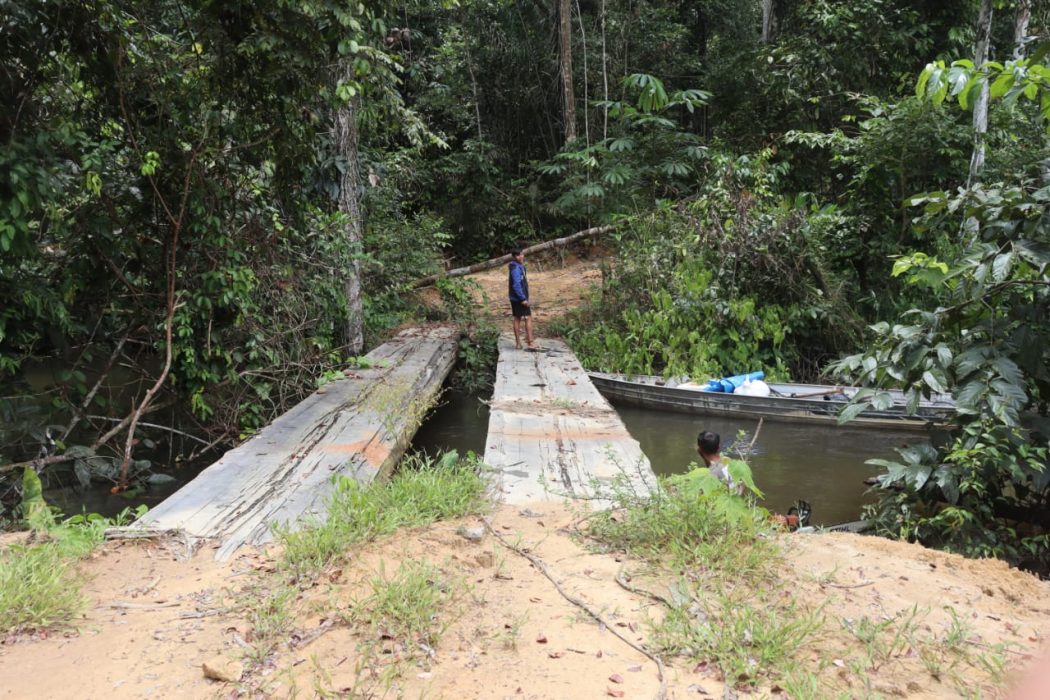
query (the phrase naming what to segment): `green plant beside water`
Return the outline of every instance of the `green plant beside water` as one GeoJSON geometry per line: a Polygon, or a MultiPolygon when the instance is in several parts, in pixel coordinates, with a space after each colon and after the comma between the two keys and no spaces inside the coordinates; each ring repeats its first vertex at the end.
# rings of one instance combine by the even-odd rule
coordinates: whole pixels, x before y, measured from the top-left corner
{"type": "Polygon", "coordinates": [[[109,526],[125,524],[145,513],[145,505],[133,512],[128,508],[113,519],[94,514],[83,514],[64,519],[58,518],[42,497],[39,477],[29,468],[23,475],[23,498],[21,510],[25,522],[32,531],[27,543],[14,545],[0,550],[0,632],[48,628],[69,624],[85,606],[82,590],[83,575],[77,571],[76,563],[102,542],[104,530],[109,526]]]}
{"type": "Polygon", "coordinates": [[[648,500],[618,493],[613,510],[593,517],[590,533],[599,541],[650,561],[667,572],[680,572],[661,620],[651,626],[651,644],[661,652],[711,662],[720,669],[728,684],[750,687],[767,680],[778,681],[794,670],[796,653],[822,624],[821,610],[782,593],[776,577],[784,559],[767,511],[754,504],[754,497],[760,493],[745,462],[731,459],[729,469],[735,481],[744,485],[744,496],[731,491],[706,468],[695,467],[688,473],[661,480],[661,488],[648,500]]]}

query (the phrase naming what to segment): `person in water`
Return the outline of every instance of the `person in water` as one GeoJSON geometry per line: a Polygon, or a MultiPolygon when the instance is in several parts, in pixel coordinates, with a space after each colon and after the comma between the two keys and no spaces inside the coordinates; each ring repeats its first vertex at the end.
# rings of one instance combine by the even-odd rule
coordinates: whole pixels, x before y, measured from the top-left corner
{"type": "Polygon", "coordinates": [[[534,348],[529,290],[526,269],[524,263],[524,250],[518,249],[512,253],[512,259],[508,265],[508,289],[513,319],[513,326],[516,348],[522,349],[520,328],[524,318],[526,342],[530,350],[534,348]]]}
{"type": "Polygon", "coordinates": [[[743,494],[743,484],[736,484],[729,472],[728,465],[722,458],[720,451],[720,434],[704,430],[699,433],[697,441],[697,450],[711,474],[726,484],[730,491],[739,494],[743,494]]]}

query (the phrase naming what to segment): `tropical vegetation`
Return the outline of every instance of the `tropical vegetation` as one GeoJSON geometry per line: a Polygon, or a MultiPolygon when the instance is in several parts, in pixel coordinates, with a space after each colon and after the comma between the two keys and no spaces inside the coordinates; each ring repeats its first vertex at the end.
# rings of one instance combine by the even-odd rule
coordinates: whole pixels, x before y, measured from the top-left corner
{"type": "MultiPolygon", "coordinates": [[[[405,291],[447,262],[471,263],[596,224],[613,224],[605,283],[559,330],[592,369],[697,375],[739,372],[760,363],[774,376],[813,380],[834,372],[872,386],[843,419],[894,385],[912,393],[953,392],[961,406],[958,419],[943,436],[887,462],[872,516],[883,532],[976,555],[995,555],[1046,573],[1050,561],[1048,456],[1050,240],[1050,8],[1027,0],[703,0],[684,2],[450,0],[442,3],[312,0],[243,2],[0,0],[0,513],[14,522],[27,466],[45,482],[134,489],[171,458],[233,445],[300,400],[328,372],[376,343],[386,329],[427,315],[405,291]]],[[[462,321],[463,288],[446,284],[448,315],[462,321]]],[[[464,361],[483,368],[491,359],[467,342],[464,361]]]]}

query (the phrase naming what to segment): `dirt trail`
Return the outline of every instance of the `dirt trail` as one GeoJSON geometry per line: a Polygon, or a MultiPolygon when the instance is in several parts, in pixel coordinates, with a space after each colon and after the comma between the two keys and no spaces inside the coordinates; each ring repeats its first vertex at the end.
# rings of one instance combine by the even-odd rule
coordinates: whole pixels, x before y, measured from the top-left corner
{"type": "MultiPolygon", "coordinates": [[[[600,289],[602,278],[601,264],[603,259],[598,252],[588,253],[581,248],[578,252],[549,253],[541,257],[526,259],[535,331],[546,334],[550,322],[581,305],[595,290],[600,289]]],[[[481,287],[472,294],[480,314],[495,321],[504,330],[511,329],[511,317],[508,296],[506,267],[500,267],[467,276],[481,287]]],[[[420,292],[424,303],[436,306],[440,304],[438,293],[431,287],[420,292]]],[[[589,247],[586,251],[599,251],[589,247]]]]}
{"type": "MultiPolygon", "coordinates": [[[[355,552],[346,566],[330,573],[294,601],[295,621],[271,657],[248,670],[239,684],[205,679],[200,665],[218,654],[232,660],[244,658],[253,639],[251,627],[237,610],[267,581],[273,582],[273,553],[249,551],[228,564],[216,564],[208,547],[188,561],[181,543],[107,544],[83,566],[92,579],[88,592],[91,605],[73,633],[43,638],[4,640],[0,647],[0,698],[353,697],[518,698],[653,698],[660,686],[655,663],[613,635],[613,629],[638,644],[646,643],[649,621],[660,617],[661,607],[651,599],[626,590],[615,581],[622,570],[636,585],[667,594],[658,582],[646,580],[642,564],[585,550],[570,531],[577,514],[560,505],[545,503],[523,507],[498,507],[490,516],[491,527],[510,543],[541,558],[563,590],[600,613],[603,625],[569,602],[535,566],[487,533],[477,542],[462,537],[459,528],[480,525],[479,519],[437,524],[425,530],[405,531],[355,552]],[[393,574],[402,562],[426,560],[456,593],[440,620],[447,627],[429,655],[411,651],[385,635],[334,621],[367,594],[372,577],[393,574]]],[[[781,584],[802,599],[824,604],[825,629],[806,644],[815,664],[822,661],[829,679],[853,697],[951,698],[960,695],[956,684],[930,676],[914,653],[902,649],[877,672],[873,689],[849,683],[849,641],[843,621],[882,620],[916,611],[919,626],[936,635],[950,623],[949,606],[967,623],[967,644],[978,651],[1005,642],[1011,646],[1005,661],[1019,667],[1046,642],[1050,631],[1050,585],[995,561],[973,561],[911,545],[848,534],[787,535],[790,567],[781,584]]],[[[713,666],[666,658],[667,698],[731,698],[713,666]]],[[[972,688],[984,697],[998,696],[983,677],[973,677],[972,688]]]]}

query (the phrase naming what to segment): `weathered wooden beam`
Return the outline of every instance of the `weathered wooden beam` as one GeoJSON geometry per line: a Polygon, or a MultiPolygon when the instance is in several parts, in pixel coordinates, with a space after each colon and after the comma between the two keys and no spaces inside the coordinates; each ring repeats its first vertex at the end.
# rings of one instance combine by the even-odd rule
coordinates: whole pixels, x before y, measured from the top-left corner
{"type": "Polygon", "coordinates": [[[598,501],[599,506],[605,503],[615,482],[641,495],[648,495],[656,486],[649,462],[614,410],[595,388],[575,356],[563,342],[552,339],[537,339],[538,351],[516,350],[512,336],[504,333],[499,342],[500,353],[485,452],[485,462],[496,471],[496,496],[509,503],[522,503],[570,498],[598,501]]]}
{"type": "Polygon", "coordinates": [[[449,326],[407,329],[366,355],[372,367],[352,370],[347,377],[325,385],[247,441],[226,454],[131,527],[155,530],[182,530],[194,538],[215,538],[222,541],[215,558],[225,560],[242,544],[262,544],[271,540],[273,525],[291,523],[312,515],[323,519],[325,499],[333,491],[333,475],[347,475],[364,484],[389,473],[398,462],[423,417],[435,399],[457,356],[458,330],[449,326]]]}
{"type": "MultiPolygon", "coordinates": [[[[434,284],[438,279],[463,276],[507,264],[512,258],[511,253],[506,255],[486,261],[421,278],[413,284],[413,288],[421,288],[434,284]]],[[[522,249],[524,253],[528,255],[550,249],[561,247],[586,237],[598,235],[614,230],[615,226],[607,226],[595,227],[580,231],[565,237],[551,240],[522,249]]]]}

